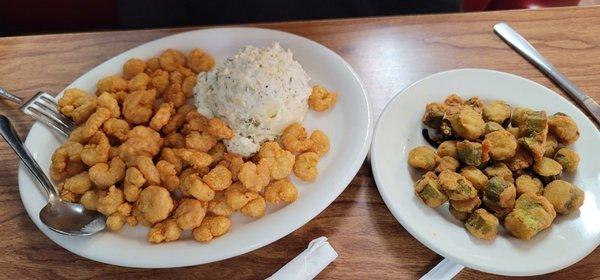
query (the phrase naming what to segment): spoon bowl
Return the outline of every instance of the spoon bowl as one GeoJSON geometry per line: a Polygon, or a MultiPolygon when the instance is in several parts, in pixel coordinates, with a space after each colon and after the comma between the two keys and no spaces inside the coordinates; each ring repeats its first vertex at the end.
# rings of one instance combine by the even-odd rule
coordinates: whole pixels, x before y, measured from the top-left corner
{"type": "Polygon", "coordinates": [[[48,203],[40,212],[39,216],[41,221],[52,230],[62,234],[76,236],[84,236],[93,234],[102,230],[106,227],[106,219],[101,213],[85,209],[83,205],[62,201],[56,188],[48,178],[23,144],[11,124],[8,118],[0,114],[0,134],[20,158],[25,165],[38,181],[46,192],[48,197],[48,203]]]}
{"type": "Polygon", "coordinates": [[[81,204],[72,203],[61,201],[55,201],[54,203],[50,202],[40,211],[39,216],[42,222],[52,230],[62,234],[69,235],[84,236],[93,234],[102,230],[106,227],[106,220],[105,216],[98,212],[85,209],[81,204]]]}

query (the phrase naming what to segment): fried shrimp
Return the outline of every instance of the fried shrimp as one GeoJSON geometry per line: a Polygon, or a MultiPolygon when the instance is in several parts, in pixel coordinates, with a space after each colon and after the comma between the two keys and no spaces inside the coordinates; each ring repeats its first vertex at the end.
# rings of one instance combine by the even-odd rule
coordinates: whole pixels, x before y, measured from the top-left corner
{"type": "Polygon", "coordinates": [[[337,101],[337,94],[329,91],[325,88],[321,86],[315,85],[312,89],[311,94],[308,99],[308,103],[310,108],[314,110],[319,112],[321,111],[325,111],[333,107],[337,101]]]}

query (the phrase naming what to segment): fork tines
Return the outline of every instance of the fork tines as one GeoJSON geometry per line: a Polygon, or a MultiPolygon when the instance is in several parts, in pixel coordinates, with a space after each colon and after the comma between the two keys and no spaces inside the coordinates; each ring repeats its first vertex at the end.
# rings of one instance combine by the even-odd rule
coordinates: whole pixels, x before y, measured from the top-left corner
{"type": "Polygon", "coordinates": [[[36,94],[36,95],[21,106],[20,110],[26,114],[31,116],[37,120],[42,122],[56,129],[66,136],[68,137],[71,131],[75,129],[76,124],[71,120],[62,115],[58,110],[58,105],[53,96],[45,92],[41,91],[36,94]]]}

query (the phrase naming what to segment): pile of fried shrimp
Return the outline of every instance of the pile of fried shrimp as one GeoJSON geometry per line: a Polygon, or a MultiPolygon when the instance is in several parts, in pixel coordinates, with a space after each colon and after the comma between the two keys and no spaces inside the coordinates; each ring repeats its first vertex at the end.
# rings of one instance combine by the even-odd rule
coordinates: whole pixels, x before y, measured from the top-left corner
{"type": "Polygon", "coordinates": [[[413,185],[416,195],[429,207],[436,208],[449,201],[449,211],[457,219],[463,222],[467,231],[479,239],[494,240],[501,222],[510,234],[519,239],[528,240],[551,225],[557,214],[566,215],[579,209],[584,200],[584,192],[577,186],[561,179],[563,172],[574,173],[580,161],[578,153],[568,147],[579,138],[578,126],[571,117],[561,112],[548,116],[545,111],[522,107],[511,108],[506,102],[498,100],[484,102],[475,96],[465,100],[453,93],[442,102],[427,103],[422,120],[424,125],[435,131],[434,137],[437,150],[429,146],[414,147],[409,153],[408,162],[410,166],[427,172],[413,185]]]}
{"type": "MultiPolygon", "coordinates": [[[[291,124],[276,140],[263,143],[258,153],[249,159],[236,154],[228,153],[222,141],[233,137],[233,132],[224,121],[217,118],[208,119],[199,113],[188,101],[192,97],[197,75],[211,69],[215,63],[213,58],[201,49],[195,49],[186,55],[179,50],[168,49],[159,56],[148,60],[131,58],[122,66],[122,74],[106,77],[98,81],[95,95],[76,88],[66,89],[58,103],[60,112],[75,121],[78,125],[65,142],[53,154],[50,170],[51,178],[57,182],[61,200],[82,204],[86,209],[98,211],[107,217],[107,228],[113,231],[120,231],[126,224],[133,227],[139,224],[149,227],[148,241],[156,243],[178,240],[184,230],[192,230],[193,238],[200,242],[207,242],[228,232],[231,224],[230,216],[238,210],[245,216],[259,218],[265,214],[267,204],[293,203],[298,197],[298,190],[289,178],[292,172],[302,181],[311,182],[317,177],[320,158],[330,150],[329,137],[318,129],[309,134],[300,123],[291,124]]],[[[326,111],[334,105],[338,95],[316,84],[307,102],[314,111],[326,111]]]]}

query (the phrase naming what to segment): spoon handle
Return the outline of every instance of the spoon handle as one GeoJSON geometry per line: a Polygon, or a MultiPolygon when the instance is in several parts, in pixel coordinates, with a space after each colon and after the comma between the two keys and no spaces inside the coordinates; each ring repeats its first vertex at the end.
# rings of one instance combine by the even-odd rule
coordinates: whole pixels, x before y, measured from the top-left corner
{"type": "Polygon", "coordinates": [[[519,53],[533,64],[550,78],[568,94],[591,115],[592,119],[600,126],[600,107],[591,97],[587,95],[579,88],[561,73],[524,38],[507,24],[502,22],[495,25],[493,28],[496,34],[500,37],[509,45],[515,49],[519,53]]]}
{"type": "Polygon", "coordinates": [[[47,193],[49,201],[53,201],[59,198],[59,195],[57,190],[31,155],[28,149],[24,146],[22,142],[8,118],[3,115],[0,115],[0,133],[1,135],[20,158],[21,160],[34,176],[42,185],[47,193]]]}

